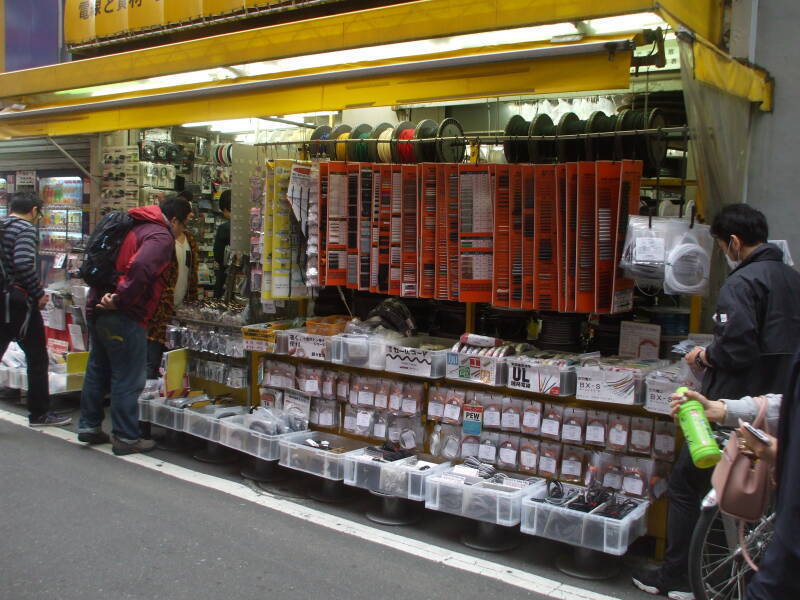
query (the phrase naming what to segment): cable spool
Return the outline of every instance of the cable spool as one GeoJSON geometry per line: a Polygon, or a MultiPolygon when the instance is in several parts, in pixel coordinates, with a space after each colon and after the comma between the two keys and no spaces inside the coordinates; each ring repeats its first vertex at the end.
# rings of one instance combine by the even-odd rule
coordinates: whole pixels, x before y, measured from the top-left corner
{"type": "MultiPolygon", "coordinates": [[[[617,155],[623,158],[643,159],[645,172],[649,174],[656,174],[666,156],[667,148],[667,141],[657,134],[648,135],[622,136],[617,146],[617,155]]],[[[649,129],[659,129],[664,127],[666,123],[663,113],[660,109],[654,108],[645,115],[645,110],[624,109],[618,116],[615,131],[627,131],[649,129]]]]}
{"type": "Polygon", "coordinates": [[[408,121],[404,121],[394,129],[392,138],[394,141],[391,145],[393,162],[398,163],[414,163],[414,155],[413,144],[407,143],[398,143],[398,140],[411,140],[414,138],[415,128],[414,124],[408,121]]]}
{"type": "MultiPolygon", "coordinates": [[[[335,152],[336,160],[341,161],[346,161],[348,154],[348,144],[339,142],[335,144],[335,152]]],[[[341,132],[338,136],[335,137],[336,140],[348,140],[351,136],[351,131],[349,130],[345,132],[341,132]]]]}
{"type": "MultiPolygon", "coordinates": [[[[383,161],[378,153],[378,146],[386,146],[386,150],[391,158],[391,151],[388,144],[379,144],[375,141],[367,142],[367,153],[370,162],[383,162],[383,161]]],[[[369,139],[372,140],[377,140],[381,139],[381,135],[384,135],[387,130],[390,138],[392,134],[392,126],[388,123],[381,123],[370,132],[369,139]]]]}
{"type": "Polygon", "coordinates": [[[392,163],[392,145],[391,141],[394,133],[394,127],[387,123],[383,123],[373,130],[373,138],[377,140],[372,147],[372,158],[373,162],[392,163]]]}
{"type": "MultiPolygon", "coordinates": [[[[326,155],[332,160],[339,160],[337,157],[337,145],[335,140],[339,139],[345,133],[349,134],[352,129],[348,124],[340,124],[331,131],[328,139],[330,140],[322,144],[326,155]]],[[[346,145],[345,143],[340,145],[346,145]]]]}
{"type": "MultiPolygon", "coordinates": [[[[367,141],[357,143],[345,144],[347,147],[347,158],[352,162],[369,162],[369,149],[367,141]]],[[[350,135],[350,139],[355,139],[366,140],[370,138],[373,129],[371,125],[365,124],[360,124],[354,129],[350,135]]]]}
{"type": "MultiPolygon", "coordinates": [[[[505,157],[508,163],[529,162],[528,144],[527,140],[521,140],[517,141],[507,141],[503,143],[505,157]]],[[[531,124],[520,115],[515,115],[510,118],[507,124],[504,131],[505,136],[523,136],[527,138],[531,124]]]]}
{"type": "Polygon", "coordinates": [[[703,247],[695,243],[682,243],[673,248],[668,255],[665,262],[664,281],[664,289],[670,293],[674,293],[690,295],[700,294],[704,292],[708,282],[710,266],[710,257],[703,247]]]}
{"type": "Polygon", "coordinates": [[[331,126],[323,125],[316,128],[312,133],[310,138],[312,142],[309,145],[309,153],[311,158],[314,158],[327,155],[326,149],[326,145],[321,143],[315,143],[316,140],[329,140],[331,135],[332,130],[331,126]]]}
{"type": "Polygon", "coordinates": [[[541,313],[541,329],[536,343],[537,347],[544,349],[566,351],[581,351],[581,336],[585,316],[580,314],[541,313]]]}
{"type": "MultiPolygon", "coordinates": [[[[585,153],[586,159],[590,161],[603,160],[613,160],[614,156],[614,137],[597,138],[587,137],[585,141],[585,153]]],[[[616,115],[608,116],[601,111],[594,111],[586,122],[585,129],[586,133],[602,133],[614,131],[616,123],[616,115]]]]}
{"type": "Polygon", "coordinates": [[[686,308],[665,306],[653,306],[645,309],[652,323],[660,325],[662,336],[684,338],[689,335],[690,319],[690,309],[686,308]]]}
{"type": "MultiPolygon", "coordinates": [[[[556,162],[557,158],[556,156],[555,143],[551,141],[537,140],[531,139],[528,143],[529,158],[531,162],[538,164],[556,162]]],[[[529,130],[529,135],[534,136],[556,136],[556,128],[550,116],[541,112],[531,123],[529,130]]]]}
{"type": "Polygon", "coordinates": [[[437,140],[435,144],[436,161],[446,163],[459,163],[463,162],[466,152],[466,142],[450,140],[442,142],[441,138],[463,137],[464,133],[461,124],[456,120],[452,118],[446,118],[441,122],[436,133],[437,140]]]}
{"type": "Polygon", "coordinates": [[[422,143],[414,144],[412,148],[416,162],[436,162],[436,153],[435,142],[432,138],[436,138],[438,126],[436,122],[427,118],[426,120],[420,121],[415,129],[414,135],[414,139],[418,140],[431,139],[431,141],[422,143]]]}
{"type": "Polygon", "coordinates": [[[618,354],[621,328],[621,322],[630,318],[626,315],[600,315],[598,324],[595,329],[595,333],[593,347],[604,356],[609,356],[618,354]]]}
{"type": "MultiPolygon", "coordinates": [[[[556,150],[559,162],[573,162],[578,161],[581,157],[583,148],[579,139],[570,139],[566,140],[557,140],[556,145],[556,150]]],[[[563,115],[560,120],[557,129],[557,135],[572,135],[585,133],[586,129],[586,121],[581,121],[577,114],[569,112],[563,115]]]]}

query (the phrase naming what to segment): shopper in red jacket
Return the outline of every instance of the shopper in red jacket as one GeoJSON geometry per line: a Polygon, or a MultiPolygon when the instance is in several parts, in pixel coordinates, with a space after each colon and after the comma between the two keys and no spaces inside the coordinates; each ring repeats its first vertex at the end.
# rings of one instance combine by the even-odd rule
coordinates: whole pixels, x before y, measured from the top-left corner
{"type": "Polygon", "coordinates": [[[112,442],[114,454],[120,455],[151,451],[154,447],[152,440],[143,440],[139,429],[137,400],[146,382],[147,326],[156,309],[166,282],[165,273],[174,252],[174,231],[184,225],[191,211],[191,205],[182,197],[171,197],[158,206],[139,207],[128,211],[135,223],[123,242],[116,260],[117,271],[120,275],[115,290],[109,294],[92,287],[87,302],[87,317],[91,346],[81,399],[81,417],[79,427],[79,440],[91,444],[112,442]],[[104,418],[103,400],[109,390],[111,395],[112,437],[102,432],[101,425],[104,418]]]}

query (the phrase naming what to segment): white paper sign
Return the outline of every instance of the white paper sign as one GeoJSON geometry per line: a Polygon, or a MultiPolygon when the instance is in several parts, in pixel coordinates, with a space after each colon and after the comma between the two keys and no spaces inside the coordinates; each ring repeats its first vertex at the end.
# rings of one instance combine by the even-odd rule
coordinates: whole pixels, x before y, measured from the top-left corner
{"type": "Polygon", "coordinates": [[[661,326],[647,323],[640,323],[628,321],[621,322],[619,349],[619,355],[623,357],[634,358],[645,360],[653,360],[658,359],[661,330],[661,326]]]}

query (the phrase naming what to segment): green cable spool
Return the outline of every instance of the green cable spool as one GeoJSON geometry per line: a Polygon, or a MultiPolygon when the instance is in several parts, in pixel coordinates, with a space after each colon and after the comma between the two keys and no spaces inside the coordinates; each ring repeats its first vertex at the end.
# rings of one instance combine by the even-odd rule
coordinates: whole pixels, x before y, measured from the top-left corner
{"type": "MultiPolygon", "coordinates": [[[[348,160],[351,162],[369,162],[369,145],[365,140],[364,142],[352,143],[348,144],[347,153],[348,160]]],[[[350,139],[366,140],[370,138],[373,130],[372,126],[367,124],[360,124],[351,132],[350,139]]]]}

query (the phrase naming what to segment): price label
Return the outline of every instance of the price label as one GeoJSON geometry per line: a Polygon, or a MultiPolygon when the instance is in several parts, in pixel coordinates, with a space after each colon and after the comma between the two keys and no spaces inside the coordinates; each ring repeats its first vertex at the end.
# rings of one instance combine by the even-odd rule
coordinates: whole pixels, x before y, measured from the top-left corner
{"type": "Polygon", "coordinates": [[[517,454],[516,449],[512,448],[500,448],[500,460],[503,464],[510,465],[516,465],[516,460],[517,454]]]}
{"type": "Polygon", "coordinates": [[[402,402],[402,407],[401,412],[408,414],[412,414],[410,415],[416,414],[417,408],[417,401],[413,398],[404,398],[402,402]]]}
{"type": "Polygon", "coordinates": [[[453,403],[447,405],[444,410],[444,417],[451,421],[457,421],[460,419],[461,411],[461,405],[453,403]]]}
{"type": "Polygon", "coordinates": [[[565,424],[562,429],[562,439],[569,441],[581,442],[581,429],[580,425],[569,424],[565,424]]]}
{"type": "Polygon", "coordinates": [[[554,436],[558,436],[560,432],[560,421],[553,419],[545,419],[542,423],[541,430],[542,434],[554,436]]]}
{"type": "Polygon", "coordinates": [[[523,418],[523,424],[524,428],[531,430],[538,430],[540,425],[541,415],[539,412],[529,411],[525,411],[523,418]]]}
{"type": "Polygon", "coordinates": [[[386,424],[379,422],[374,425],[373,436],[379,439],[385,439],[386,435],[386,424]]]}
{"type": "Polygon", "coordinates": [[[387,394],[383,393],[376,393],[374,399],[374,404],[376,408],[381,408],[385,409],[388,404],[388,398],[387,394]]]}
{"type": "Polygon", "coordinates": [[[358,428],[363,429],[368,428],[370,424],[371,420],[371,413],[364,411],[360,411],[357,416],[357,420],[356,420],[358,428]]]}
{"type": "Polygon", "coordinates": [[[499,427],[501,422],[501,418],[500,413],[496,408],[488,408],[484,413],[484,425],[487,427],[499,427]]]}
{"type": "Polygon", "coordinates": [[[503,429],[508,430],[519,430],[520,426],[520,418],[519,413],[510,411],[505,411],[502,416],[502,425],[503,429]]]}
{"type": "Polygon", "coordinates": [[[493,463],[496,459],[497,450],[495,446],[490,444],[481,444],[479,448],[478,456],[480,460],[493,463]]]}
{"type": "Polygon", "coordinates": [[[522,466],[528,469],[532,469],[536,468],[537,455],[529,450],[522,450],[520,453],[520,461],[522,466]]]}
{"type": "Polygon", "coordinates": [[[605,427],[602,425],[588,425],[586,431],[586,442],[592,442],[601,444],[605,444],[605,427]]]}
{"type": "Polygon", "coordinates": [[[439,402],[429,402],[428,407],[428,418],[442,418],[444,410],[444,405],[439,402]]]}

